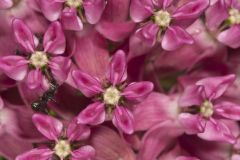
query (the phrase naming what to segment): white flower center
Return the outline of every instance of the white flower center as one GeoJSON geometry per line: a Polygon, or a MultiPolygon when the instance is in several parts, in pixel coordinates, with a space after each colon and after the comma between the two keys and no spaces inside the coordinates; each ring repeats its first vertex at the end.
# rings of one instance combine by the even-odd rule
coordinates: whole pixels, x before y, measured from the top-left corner
{"type": "Polygon", "coordinates": [[[54,152],[59,158],[63,159],[67,157],[67,156],[71,154],[71,148],[70,143],[66,140],[59,140],[55,146],[54,149],[55,152],[54,152]]]}
{"type": "Polygon", "coordinates": [[[231,24],[240,24],[240,11],[236,9],[230,9],[229,11],[229,15],[228,19],[230,23],[231,24]]]}
{"type": "Polygon", "coordinates": [[[168,27],[171,21],[171,14],[170,16],[169,12],[161,10],[154,13],[154,22],[161,27],[168,27]]]}
{"type": "Polygon", "coordinates": [[[106,89],[103,95],[104,101],[105,103],[110,105],[114,105],[118,104],[119,99],[121,98],[120,91],[114,87],[110,87],[106,89]]]}
{"type": "Polygon", "coordinates": [[[82,4],[83,3],[82,0],[67,0],[66,3],[68,6],[76,8],[80,7],[82,4]]]}
{"type": "Polygon", "coordinates": [[[34,67],[38,68],[45,67],[43,66],[47,65],[48,61],[48,57],[47,57],[46,53],[45,53],[41,51],[37,51],[33,53],[30,58],[30,62],[34,67]]]}
{"type": "Polygon", "coordinates": [[[214,111],[213,108],[213,104],[212,103],[208,101],[204,101],[202,105],[200,107],[200,113],[201,113],[203,117],[208,118],[212,116],[214,111]]]}

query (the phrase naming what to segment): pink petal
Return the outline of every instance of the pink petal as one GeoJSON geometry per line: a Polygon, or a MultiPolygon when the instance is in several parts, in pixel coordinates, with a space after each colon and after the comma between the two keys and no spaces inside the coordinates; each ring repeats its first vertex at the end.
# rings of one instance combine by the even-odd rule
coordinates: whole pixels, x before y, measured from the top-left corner
{"type": "Polygon", "coordinates": [[[215,110],[214,113],[216,113],[216,114],[229,119],[236,120],[240,120],[240,106],[231,102],[222,102],[214,106],[215,107],[214,110],[215,110]]]}
{"type": "Polygon", "coordinates": [[[63,26],[64,29],[66,30],[70,30],[79,31],[83,29],[83,24],[81,20],[78,16],[77,14],[77,10],[74,8],[68,8],[68,7],[64,9],[61,15],[61,22],[63,26]]]}
{"type": "Polygon", "coordinates": [[[206,121],[199,115],[195,115],[188,113],[181,113],[178,118],[178,120],[183,127],[186,133],[189,134],[195,134],[204,132],[205,127],[206,123],[206,121]]]}
{"type": "Polygon", "coordinates": [[[201,160],[195,157],[184,156],[180,156],[175,159],[176,160],[201,160]]]}
{"type": "Polygon", "coordinates": [[[152,0],[154,5],[155,5],[159,8],[163,8],[164,10],[170,6],[172,4],[173,0],[152,0]]]}
{"type": "Polygon", "coordinates": [[[205,130],[204,133],[200,133],[197,135],[201,138],[205,140],[214,141],[227,142],[233,144],[236,142],[236,138],[233,135],[231,131],[228,127],[228,126],[224,124],[224,123],[219,120],[211,119],[206,124],[205,130]]]}
{"type": "Polygon", "coordinates": [[[28,61],[24,58],[20,56],[5,56],[0,59],[0,67],[1,71],[3,71],[6,75],[15,80],[20,81],[24,79],[27,73],[28,67],[28,61]]]}
{"type": "Polygon", "coordinates": [[[151,0],[133,0],[131,1],[130,10],[130,15],[131,19],[135,22],[140,22],[144,20],[150,16],[151,16],[154,8],[151,0]]]}
{"type": "Polygon", "coordinates": [[[83,111],[81,111],[77,118],[78,123],[85,124],[97,125],[103,123],[105,120],[105,108],[103,103],[97,102],[92,104],[91,104],[86,107],[83,111]]]}
{"type": "Polygon", "coordinates": [[[194,41],[190,34],[188,34],[185,30],[180,27],[176,26],[171,26],[170,28],[169,26],[163,37],[162,44],[162,48],[168,51],[176,50],[177,49],[181,47],[185,44],[193,44],[194,42],[194,41]]]}
{"type": "Polygon", "coordinates": [[[123,91],[122,95],[127,99],[129,100],[136,101],[140,102],[141,101],[145,99],[153,90],[154,86],[152,82],[142,81],[144,82],[137,82],[129,84],[123,91]]]}
{"type": "Polygon", "coordinates": [[[13,1],[11,0],[1,0],[0,3],[0,9],[5,9],[9,8],[13,6],[13,1]]]}
{"type": "Polygon", "coordinates": [[[62,122],[57,119],[54,118],[47,115],[39,114],[34,114],[32,118],[33,122],[37,128],[39,132],[40,132],[46,137],[51,140],[57,140],[60,136],[63,129],[63,126],[62,122]]]}
{"type": "Polygon", "coordinates": [[[16,160],[31,160],[29,159],[34,160],[48,160],[52,157],[53,153],[54,152],[47,148],[41,148],[43,149],[37,148],[35,149],[33,149],[20,155],[16,157],[16,160]]]}
{"type": "Polygon", "coordinates": [[[69,159],[74,160],[92,160],[95,156],[95,150],[92,146],[88,145],[87,145],[85,146],[84,146],[76,150],[74,150],[71,154],[71,158],[69,159]]]}
{"type": "Polygon", "coordinates": [[[239,25],[235,25],[231,27],[230,28],[223,31],[217,36],[218,41],[219,41],[224,44],[232,48],[236,48],[240,47],[240,27],[239,25]]]}
{"type": "Polygon", "coordinates": [[[121,83],[126,80],[127,76],[126,67],[126,56],[124,51],[120,50],[118,50],[114,55],[111,60],[108,71],[107,76],[108,80],[114,85],[121,83]]]}
{"type": "Polygon", "coordinates": [[[238,154],[234,154],[231,156],[231,160],[240,160],[240,155],[238,154]]]}
{"type": "Polygon", "coordinates": [[[100,19],[104,10],[106,5],[106,1],[104,0],[85,0],[83,4],[84,9],[86,18],[87,20],[90,24],[96,24],[100,19]]]}
{"type": "Polygon", "coordinates": [[[56,56],[58,57],[53,57],[50,59],[49,66],[53,75],[53,76],[59,83],[63,83],[68,77],[70,71],[71,65],[72,64],[70,58],[65,57],[61,56],[56,56]]]}
{"type": "Polygon", "coordinates": [[[174,12],[172,16],[173,18],[178,20],[189,19],[194,19],[199,17],[202,13],[209,5],[210,1],[208,0],[193,0],[195,1],[190,1],[187,3],[183,5],[174,12]]]}
{"type": "Polygon", "coordinates": [[[155,24],[151,22],[152,23],[149,23],[138,30],[136,31],[135,35],[140,38],[143,42],[150,46],[154,46],[156,42],[157,38],[157,35],[159,31],[159,27],[155,24]]]}
{"type": "Polygon", "coordinates": [[[113,114],[114,115],[112,121],[115,126],[120,130],[127,134],[132,134],[134,131],[134,118],[131,112],[127,109],[123,107],[119,106],[117,106],[114,111],[113,114]]]}
{"type": "Polygon", "coordinates": [[[70,141],[78,141],[87,139],[90,135],[91,132],[89,127],[85,126],[86,125],[77,124],[77,119],[73,119],[68,126],[67,131],[67,136],[70,141]]]}
{"type": "Polygon", "coordinates": [[[65,50],[66,46],[66,40],[60,23],[58,22],[53,22],[49,27],[45,33],[44,36],[43,40],[44,52],[48,52],[52,54],[63,54],[65,50]]]}
{"type": "Polygon", "coordinates": [[[100,84],[99,80],[79,70],[77,71],[73,71],[72,74],[73,79],[76,84],[78,88],[85,96],[90,97],[102,92],[101,84],[100,84]]]}
{"type": "Polygon", "coordinates": [[[198,86],[189,85],[191,86],[187,86],[184,91],[179,100],[179,103],[180,107],[189,107],[195,105],[200,105],[203,101],[203,99],[201,95],[201,91],[198,86]]]}
{"type": "Polygon", "coordinates": [[[39,87],[44,88],[44,84],[46,80],[44,76],[43,77],[42,73],[40,69],[33,69],[35,70],[31,70],[28,74],[26,79],[26,83],[29,89],[35,89],[39,87]]]}
{"type": "Polygon", "coordinates": [[[14,19],[12,24],[13,28],[14,35],[16,40],[26,52],[34,52],[35,46],[36,48],[35,43],[36,39],[33,34],[29,28],[22,20],[18,19],[14,19]]]}
{"type": "Polygon", "coordinates": [[[96,29],[97,31],[105,37],[110,40],[118,42],[123,40],[129,36],[131,34],[135,27],[135,23],[134,23],[131,21],[119,22],[115,22],[101,21],[97,24],[96,29]],[[115,29],[118,28],[117,30],[115,29]]]}
{"type": "Polygon", "coordinates": [[[215,99],[221,96],[234,81],[236,77],[234,74],[230,74],[230,75],[215,77],[211,77],[200,80],[197,82],[196,83],[197,86],[199,86],[203,87],[204,91],[204,94],[205,98],[211,99],[215,99]]]}
{"type": "Polygon", "coordinates": [[[63,2],[57,2],[57,0],[37,0],[40,8],[44,16],[50,21],[55,21],[60,17],[61,11],[63,7],[63,2]]]}

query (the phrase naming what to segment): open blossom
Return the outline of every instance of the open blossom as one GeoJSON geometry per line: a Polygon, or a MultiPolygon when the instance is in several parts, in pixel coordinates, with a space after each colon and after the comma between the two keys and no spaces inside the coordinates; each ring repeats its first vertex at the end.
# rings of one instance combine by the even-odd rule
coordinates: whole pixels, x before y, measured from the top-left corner
{"type": "Polygon", "coordinates": [[[130,14],[133,21],[144,24],[137,30],[135,34],[143,41],[151,46],[155,45],[156,41],[161,41],[162,48],[166,50],[174,50],[180,48],[184,44],[191,44],[194,42],[191,36],[186,32],[185,28],[190,25],[193,21],[199,17],[204,10],[208,7],[209,1],[207,0],[200,0],[190,1],[186,3],[179,7],[174,6],[172,0],[133,0],[131,3],[130,14]]]}
{"type": "Polygon", "coordinates": [[[38,131],[42,133],[48,140],[49,138],[49,143],[43,143],[46,145],[31,150],[18,156],[15,160],[24,160],[35,159],[48,160],[56,156],[62,160],[70,156],[70,160],[84,160],[88,159],[91,160],[95,155],[95,151],[93,147],[89,145],[85,145],[84,142],[90,135],[90,129],[86,126],[80,124],[76,124],[76,120],[74,120],[69,124],[67,128],[64,128],[63,123],[59,120],[47,115],[38,114],[34,114],[32,119],[38,131]]]}
{"type": "Polygon", "coordinates": [[[226,141],[230,143],[235,143],[236,139],[226,124],[221,120],[225,119],[236,120],[240,120],[240,106],[231,102],[221,100],[220,98],[231,84],[232,84],[235,79],[235,75],[229,75],[217,77],[211,77],[202,79],[198,81],[193,85],[188,86],[184,91],[183,95],[180,98],[179,104],[181,108],[181,112],[179,116],[179,120],[185,129],[186,133],[191,134],[198,134],[198,136],[204,139],[209,140],[226,141]]]}
{"type": "Polygon", "coordinates": [[[78,31],[83,29],[83,23],[87,22],[91,24],[95,24],[99,21],[104,10],[106,4],[105,0],[46,0],[35,0],[37,1],[42,12],[47,19],[51,21],[60,20],[65,30],[73,30],[78,31]]]}
{"type": "Polygon", "coordinates": [[[51,24],[45,33],[43,39],[43,44],[40,44],[38,39],[33,35],[31,31],[25,23],[22,20],[16,19],[13,22],[13,30],[15,38],[21,49],[17,55],[12,55],[1,57],[0,62],[0,69],[8,76],[13,79],[17,81],[22,81],[24,80],[30,89],[37,89],[35,88],[47,89],[49,85],[47,81],[51,81],[51,76],[48,75],[51,74],[56,81],[60,83],[64,82],[67,78],[70,69],[71,63],[70,59],[61,55],[64,53],[66,44],[64,35],[61,26],[59,22],[55,22],[51,24]]]}
{"type": "Polygon", "coordinates": [[[115,126],[122,131],[129,134],[133,133],[134,129],[134,118],[126,102],[130,101],[134,102],[138,102],[144,99],[153,89],[153,84],[150,82],[138,82],[127,84],[125,83],[127,78],[127,70],[125,54],[122,50],[118,50],[112,58],[106,74],[106,81],[102,80],[102,81],[85,73],[81,71],[73,71],[72,75],[75,82],[80,91],[87,97],[96,97],[96,102],[89,105],[79,114],[78,119],[79,123],[95,125],[103,123],[108,117],[112,118],[112,121],[115,126]]]}

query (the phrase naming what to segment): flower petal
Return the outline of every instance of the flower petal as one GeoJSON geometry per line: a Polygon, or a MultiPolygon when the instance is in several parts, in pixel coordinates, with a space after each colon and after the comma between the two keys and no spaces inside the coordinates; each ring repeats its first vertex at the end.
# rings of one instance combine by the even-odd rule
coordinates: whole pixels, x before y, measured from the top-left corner
{"type": "Polygon", "coordinates": [[[68,8],[68,7],[64,9],[61,15],[61,22],[63,26],[64,29],[68,30],[79,31],[83,29],[83,24],[80,18],[79,18],[77,14],[77,10],[74,8],[68,8]]]}
{"type": "Polygon", "coordinates": [[[91,132],[89,127],[84,125],[78,124],[77,125],[77,120],[76,118],[72,120],[68,126],[67,131],[67,136],[70,141],[76,141],[83,140],[87,139],[90,135],[91,132]]]}
{"type": "Polygon", "coordinates": [[[28,61],[24,58],[20,56],[5,56],[0,59],[0,68],[6,75],[15,80],[19,81],[23,80],[26,76],[28,69],[28,61]]]}
{"type": "Polygon", "coordinates": [[[223,31],[217,36],[218,41],[219,41],[224,44],[232,48],[236,48],[240,47],[240,27],[239,25],[235,25],[231,27],[230,28],[223,31]]]}
{"type": "Polygon", "coordinates": [[[71,65],[72,64],[70,58],[65,57],[61,56],[56,56],[58,57],[53,57],[50,59],[49,66],[51,70],[51,72],[53,75],[54,79],[58,81],[60,84],[64,82],[68,77],[70,71],[71,65]]]}
{"type": "Polygon", "coordinates": [[[84,146],[78,149],[73,151],[71,154],[71,160],[90,160],[94,158],[95,156],[95,150],[92,146],[88,145],[84,146]]]}
{"type": "Polygon", "coordinates": [[[201,160],[195,157],[183,156],[179,156],[174,160],[201,160]]]}
{"type": "Polygon", "coordinates": [[[77,118],[78,123],[85,124],[97,125],[103,123],[105,120],[105,109],[104,104],[99,102],[95,102],[95,103],[89,105],[82,111],[80,113],[77,118]]]}
{"type": "Polygon", "coordinates": [[[193,44],[194,42],[194,41],[190,34],[188,34],[185,30],[180,27],[176,26],[171,26],[170,28],[169,26],[163,37],[162,44],[162,48],[168,51],[176,50],[177,49],[181,47],[185,44],[193,44]]]}
{"type": "Polygon", "coordinates": [[[100,19],[104,10],[106,5],[106,1],[104,0],[85,0],[83,4],[84,9],[86,18],[87,20],[90,24],[96,24],[100,19]]]}
{"type": "Polygon", "coordinates": [[[66,40],[60,23],[58,22],[53,22],[49,27],[45,33],[44,36],[43,40],[44,52],[47,52],[53,54],[63,54],[65,50],[66,46],[66,40]]]}
{"type": "Polygon", "coordinates": [[[214,111],[215,109],[214,113],[216,113],[216,114],[229,119],[236,120],[240,120],[240,106],[231,102],[222,102],[214,106],[214,111]]]}
{"type": "Polygon", "coordinates": [[[99,80],[79,70],[77,72],[76,70],[72,72],[72,75],[73,79],[75,82],[78,88],[85,96],[90,97],[95,95],[101,92],[102,92],[101,84],[100,84],[99,80]]]}
{"type": "Polygon", "coordinates": [[[132,134],[134,131],[134,118],[131,112],[127,109],[123,107],[119,106],[117,106],[114,111],[113,114],[114,115],[112,121],[115,126],[116,127],[120,130],[127,134],[132,134]]]}
{"type": "Polygon", "coordinates": [[[152,82],[142,81],[144,82],[137,82],[129,84],[123,91],[122,95],[127,99],[129,100],[136,101],[140,102],[141,101],[145,99],[153,90],[154,86],[152,82]]]}
{"type": "Polygon", "coordinates": [[[26,52],[34,52],[34,50],[36,46],[36,43],[35,45],[36,38],[33,34],[29,28],[22,20],[18,19],[14,19],[12,24],[13,28],[13,32],[16,40],[26,52]]]}
{"type": "Polygon", "coordinates": [[[35,89],[39,87],[44,88],[46,87],[44,85],[46,80],[45,78],[42,74],[42,72],[38,69],[33,69],[35,70],[31,70],[28,74],[26,79],[26,83],[29,89],[35,89]]]}
{"type": "Polygon", "coordinates": [[[38,160],[48,160],[52,157],[53,153],[54,152],[47,148],[35,148],[37,149],[33,149],[20,155],[16,157],[16,160],[28,160],[32,159],[33,160],[33,159],[38,160]]]}
{"type": "Polygon", "coordinates": [[[34,114],[32,118],[34,123],[38,130],[40,132],[46,137],[51,140],[58,140],[56,139],[60,136],[63,129],[63,125],[61,121],[50,116],[41,114],[34,114]]]}
{"type": "Polygon", "coordinates": [[[234,81],[236,77],[234,74],[230,74],[230,75],[215,77],[213,77],[205,78],[196,82],[196,85],[199,86],[203,87],[205,95],[204,94],[205,98],[212,100],[210,99],[215,99],[221,96],[234,81]]]}
{"type": "Polygon", "coordinates": [[[203,101],[201,94],[201,89],[200,91],[199,87],[192,85],[190,85],[186,87],[182,95],[179,100],[179,106],[182,107],[189,107],[195,105],[200,105],[203,101]]]}
{"type": "Polygon", "coordinates": [[[114,55],[111,60],[107,74],[107,77],[110,82],[114,85],[118,84],[126,80],[127,76],[126,68],[127,70],[126,61],[126,56],[124,51],[120,50],[118,50],[114,55]]]}
{"type": "Polygon", "coordinates": [[[154,7],[151,0],[133,0],[131,1],[130,10],[130,15],[131,19],[135,22],[140,22],[144,20],[152,14],[154,7]]]}
{"type": "Polygon", "coordinates": [[[11,0],[1,0],[0,3],[0,9],[5,9],[9,8],[13,6],[13,1],[11,0]]]}

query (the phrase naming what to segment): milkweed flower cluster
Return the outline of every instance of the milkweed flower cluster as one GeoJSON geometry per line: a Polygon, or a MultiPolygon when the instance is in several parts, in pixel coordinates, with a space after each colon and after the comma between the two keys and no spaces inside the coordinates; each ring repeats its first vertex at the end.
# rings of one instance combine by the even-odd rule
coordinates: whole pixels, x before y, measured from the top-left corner
{"type": "Polygon", "coordinates": [[[7,160],[161,160],[240,160],[240,80],[240,0],[235,0],[0,0],[0,139],[0,159],[7,160]]]}

